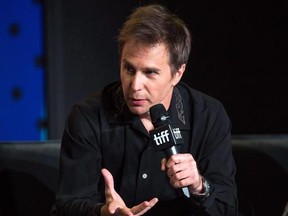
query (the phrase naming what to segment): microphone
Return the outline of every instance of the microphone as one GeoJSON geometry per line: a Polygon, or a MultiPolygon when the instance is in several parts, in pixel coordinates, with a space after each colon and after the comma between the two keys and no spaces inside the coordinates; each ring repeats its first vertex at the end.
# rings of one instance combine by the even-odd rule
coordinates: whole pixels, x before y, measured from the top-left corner
{"type": "MultiPolygon", "coordinates": [[[[172,128],[171,126],[170,117],[167,112],[163,104],[157,104],[153,106],[149,109],[151,120],[154,127],[154,129],[149,132],[150,134],[150,138],[154,147],[155,151],[165,151],[166,157],[168,159],[173,155],[178,154],[177,147],[177,146],[182,144],[183,142],[182,136],[179,128],[172,128]]],[[[182,191],[186,197],[190,197],[190,195],[188,187],[184,187],[183,186],[182,191]]]]}

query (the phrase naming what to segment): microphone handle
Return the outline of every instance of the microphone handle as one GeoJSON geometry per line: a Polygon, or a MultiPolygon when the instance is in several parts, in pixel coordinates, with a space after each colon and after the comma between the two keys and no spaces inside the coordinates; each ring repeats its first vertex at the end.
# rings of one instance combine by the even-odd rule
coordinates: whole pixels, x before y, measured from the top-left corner
{"type": "Polygon", "coordinates": [[[166,157],[169,159],[172,155],[178,154],[177,149],[175,145],[173,145],[173,146],[165,150],[166,157]]]}
{"type": "MultiPolygon", "coordinates": [[[[169,158],[173,155],[178,154],[177,149],[175,145],[172,146],[172,147],[165,150],[166,156],[168,158],[169,158]]],[[[185,187],[181,188],[183,194],[188,198],[190,198],[190,194],[189,189],[188,187],[185,187]]]]}

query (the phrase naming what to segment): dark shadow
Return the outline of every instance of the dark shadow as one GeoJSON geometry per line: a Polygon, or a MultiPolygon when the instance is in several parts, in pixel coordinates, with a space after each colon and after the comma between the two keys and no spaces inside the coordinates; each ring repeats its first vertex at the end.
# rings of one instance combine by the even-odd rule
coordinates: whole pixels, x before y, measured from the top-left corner
{"type": "Polygon", "coordinates": [[[54,200],[54,192],[52,191],[38,179],[31,175],[26,173],[12,170],[2,170],[0,173],[0,215],[7,216],[48,216],[50,209],[53,204],[54,200]]]}
{"type": "Polygon", "coordinates": [[[266,215],[281,216],[288,200],[288,175],[282,166],[270,156],[264,153],[259,149],[254,149],[246,146],[233,146],[233,152],[237,167],[237,171],[236,180],[238,191],[239,211],[246,216],[261,216],[266,215]]]}

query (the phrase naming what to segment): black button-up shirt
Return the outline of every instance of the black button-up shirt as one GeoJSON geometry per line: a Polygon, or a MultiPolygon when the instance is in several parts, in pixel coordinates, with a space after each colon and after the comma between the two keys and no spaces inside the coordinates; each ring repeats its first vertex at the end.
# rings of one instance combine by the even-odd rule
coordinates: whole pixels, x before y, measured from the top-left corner
{"type": "Polygon", "coordinates": [[[129,208],[145,200],[157,197],[160,201],[145,215],[172,215],[176,216],[209,215],[236,215],[237,209],[236,188],[234,179],[235,171],[235,166],[231,150],[230,121],[223,107],[220,102],[181,83],[174,88],[172,100],[168,112],[171,118],[172,126],[180,128],[184,143],[179,146],[179,151],[183,153],[190,153],[196,161],[200,172],[211,184],[210,196],[201,202],[183,196],[180,191],[172,187],[165,172],[161,171],[161,159],[165,157],[165,153],[161,151],[156,152],[151,144],[149,133],[145,128],[139,117],[131,113],[127,107],[122,95],[121,84],[117,82],[109,85],[103,91],[100,98],[92,95],[74,106],[68,118],[62,141],[60,174],[57,201],[58,215],[93,215],[92,212],[96,212],[99,203],[105,203],[105,196],[104,192],[105,186],[100,172],[102,168],[107,168],[112,174],[114,178],[115,189],[123,199],[129,208]]]}

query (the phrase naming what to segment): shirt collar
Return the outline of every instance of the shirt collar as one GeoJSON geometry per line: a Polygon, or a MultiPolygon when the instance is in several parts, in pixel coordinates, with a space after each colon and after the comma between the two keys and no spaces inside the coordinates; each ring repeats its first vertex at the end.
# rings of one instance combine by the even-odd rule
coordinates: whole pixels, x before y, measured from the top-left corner
{"type": "MultiPolygon", "coordinates": [[[[112,124],[127,124],[135,122],[139,122],[139,118],[136,114],[131,113],[125,102],[122,91],[121,84],[118,83],[118,85],[114,85],[107,96],[107,92],[102,95],[103,101],[105,105],[104,106],[105,112],[107,116],[108,122],[112,124]],[[112,96],[108,95],[114,92],[112,96]]],[[[183,97],[177,85],[173,90],[173,93],[170,106],[168,110],[168,113],[170,117],[172,127],[177,127],[183,130],[187,130],[191,129],[191,121],[192,111],[192,107],[189,107],[189,104],[183,100],[183,97]]]]}
{"type": "Polygon", "coordinates": [[[183,97],[178,87],[176,86],[173,91],[173,94],[170,106],[168,110],[168,114],[169,114],[171,120],[171,124],[174,128],[177,127],[183,130],[188,130],[191,128],[190,123],[191,119],[190,118],[192,110],[192,107],[189,107],[189,104],[183,100],[183,97]]]}

